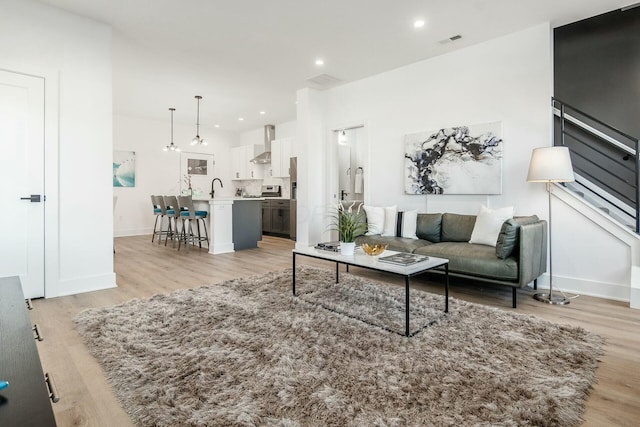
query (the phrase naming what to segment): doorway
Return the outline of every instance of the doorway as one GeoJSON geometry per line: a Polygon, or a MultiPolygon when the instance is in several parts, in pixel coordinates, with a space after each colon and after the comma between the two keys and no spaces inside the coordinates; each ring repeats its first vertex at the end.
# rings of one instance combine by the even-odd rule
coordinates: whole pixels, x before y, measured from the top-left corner
{"type": "Polygon", "coordinates": [[[366,157],[366,149],[365,130],[364,126],[353,126],[347,128],[334,131],[337,160],[337,180],[339,192],[339,200],[345,202],[364,202],[365,198],[365,181],[364,177],[366,157]]]}
{"type": "Polygon", "coordinates": [[[3,206],[0,217],[5,230],[0,248],[0,277],[19,276],[21,280],[25,298],[45,297],[45,196],[44,191],[45,89],[44,78],[0,70],[0,145],[4,149],[0,161],[0,198],[3,206]]]}

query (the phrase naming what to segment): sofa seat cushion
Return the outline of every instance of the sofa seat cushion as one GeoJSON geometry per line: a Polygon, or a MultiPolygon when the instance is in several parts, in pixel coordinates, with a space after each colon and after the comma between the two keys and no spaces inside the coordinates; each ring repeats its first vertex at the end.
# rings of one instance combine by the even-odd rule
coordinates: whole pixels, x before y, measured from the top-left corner
{"type": "Polygon", "coordinates": [[[371,245],[379,244],[388,245],[386,249],[396,251],[413,253],[416,249],[427,245],[431,245],[431,243],[425,240],[399,237],[393,237],[377,235],[364,235],[356,238],[355,241],[358,246],[364,243],[371,245]]]}
{"type": "Polygon", "coordinates": [[[498,258],[494,247],[485,245],[473,244],[465,242],[442,242],[437,244],[433,244],[415,249],[414,253],[431,256],[449,259],[449,271],[459,273],[472,275],[500,280],[511,281],[518,281],[518,269],[517,260],[511,256],[504,259],[498,258]]]}

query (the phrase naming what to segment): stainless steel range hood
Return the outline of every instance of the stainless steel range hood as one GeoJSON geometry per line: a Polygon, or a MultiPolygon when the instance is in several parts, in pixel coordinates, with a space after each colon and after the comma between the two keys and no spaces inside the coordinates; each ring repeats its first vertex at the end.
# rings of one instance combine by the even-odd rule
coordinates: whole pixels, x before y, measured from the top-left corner
{"type": "Polygon", "coordinates": [[[264,125],[264,152],[255,157],[251,161],[252,163],[263,164],[271,163],[271,143],[275,137],[275,125],[264,125]]]}

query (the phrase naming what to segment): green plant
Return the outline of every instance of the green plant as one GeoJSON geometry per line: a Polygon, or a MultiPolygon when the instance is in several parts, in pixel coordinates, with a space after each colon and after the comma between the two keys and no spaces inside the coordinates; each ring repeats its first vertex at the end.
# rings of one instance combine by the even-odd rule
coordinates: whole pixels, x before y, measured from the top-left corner
{"type": "Polygon", "coordinates": [[[364,214],[361,210],[362,203],[359,203],[357,209],[354,211],[355,201],[346,209],[341,203],[336,207],[336,211],[331,215],[332,219],[332,230],[338,231],[339,239],[340,241],[345,243],[354,242],[355,237],[363,234],[367,231],[367,227],[364,214]]]}

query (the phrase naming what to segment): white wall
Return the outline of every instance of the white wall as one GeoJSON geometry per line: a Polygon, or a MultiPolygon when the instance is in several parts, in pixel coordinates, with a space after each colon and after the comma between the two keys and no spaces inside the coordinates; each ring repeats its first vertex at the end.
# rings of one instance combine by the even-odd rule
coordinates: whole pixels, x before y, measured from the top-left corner
{"type": "MultiPolygon", "coordinates": [[[[342,86],[325,92],[324,106],[317,106],[325,117],[326,125],[314,136],[326,145],[327,159],[335,157],[333,147],[328,146],[330,130],[340,128],[346,124],[364,124],[369,146],[368,158],[363,162],[365,173],[365,202],[372,205],[397,205],[402,209],[417,208],[424,212],[439,212],[476,213],[481,203],[494,207],[515,205],[517,214],[538,214],[545,218],[546,209],[544,188],[526,182],[528,162],[532,148],[550,144],[551,50],[549,25],[542,25],[527,30],[342,86]],[[405,134],[451,126],[484,123],[502,121],[504,142],[503,194],[494,196],[413,196],[404,194],[404,144],[403,139],[405,134]]],[[[328,179],[324,176],[315,178],[315,186],[328,179]]],[[[328,161],[323,169],[332,171],[334,162],[328,161]]],[[[323,228],[322,224],[315,224],[316,233],[323,228]]],[[[331,195],[338,193],[330,188],[331,195]]]]}
{"type": "MultiPolygon", "coordinates": [[[[296,138],[297,127],[296,120],[288,122],[281,123],[276,125],[276,138],[296,138]]],[[[295,155],[295,148],[294,146],[293,151],[295,155]]]]}
{"type": "Polygon", "coordinates": [[[558,186],[553,186],[552,210],[553,276],[554,289],[559,286],[563,290],[571,290],[577,293],[602,297],[630,302],[631,307],[640,309],[640,286],[637,275],[637,270],[640,265],[640,240],[636,234],[620,225],[610,218],[558,186]],[[634,269],[636,278],[632,279],[634,269]]]}
{"type": "MultiPolygon", "coordinates": [[[[255,129],[249,131],[241,132],[237,146],[241,146],[255,144],[264,145],[264,129],[262,126],[261,128],[255,129]]],[[[277,124],[274,124],[275,128],[275,139],[288,138],[290,137],[295,138],[296,134],[296,121],[291,121],[277,124]]]]}
{"type": "MultiPolygon", "coordinates": [[[[154,219],[150,197],[152,194],[163,195],[179,195],[182,177],[180,167],[181,153],[162,150],[170,141],[170,116],[167,106],[167,121],[150,120],[118,115],[114,115],[113,129],[115,150],[136,151],[136,180],[135,187],[125,188],[113,188],[113,195],[118,197],[114,220],[114,236],[152,234],[154,219]]],[[[181,150],[183,154],[188,152],[210,154],[214,154],[213,176],[222,179],[223,188],[216,187],[216,196],[234,196],[235,188],[231,180],[231,148],[239,143],[239,135],[235,132],[228,132],[201,126],[201,135],[209,144],[203,147],[194,147],[189,144],[195,133],[195,127],[174,124],[174,142],[181,150]]],[[[203,197],[207,198],[211,187],[201,188],[203,197]]]]}
{"type": "Polygon", "coordinates": [[[115,286],[112,252],[111,164],[112,150],[112,90],[111,29],[107,26],[30,0],[12,1],[2,1],[0,19],[0,67],[14,71],[46,76],[46,92],[59,100],[56,105],[46,104],[47,124],[52,121],[58,132],[46,148],[47,199],[46,262],[46,296],[50,297],[115,286]]]}
{"type": "Polygon", "coordinates": [[[540,190],[525,181],[531,149],[550,144],[551,53],[549,26],[543,25],[531,29],[418,63],[334,89],[327,94],[327,121],[330,126],[346,121],[366,120],[370,148],[367,181],[370,192],[369,204],[378,205],[396,204],[405,209],[417,208],[428,212],[449,211],[464,213],[476,213],[481,203],[496,207],[515,204],[517,214],[540,213],[540,190]],[[502,121],[504,145],[503,177],[503,193],[496,196],[423,196],[405,195],[403,190],[404,170],[404,135],[421,131],[435,130],[444,127],[485,123],[502,121]],[[537,197],[531,200],[531,190],[537,197]]]}
{"type": "Polygon", "coordinates": [[[328,167],[326,142],[332,140],[332,132],[327,128],[325,118],[327,113],[325,104],[327,93],[308,88],[297,91],[296,151],[298,160],[297,183],[297,226],[296,247],[303,247],[327,240],[326,233],[328,222],[328,212],[327,195],[332,192],[337,192],[337,189],[329,188],[328,181],[336,178],[335,167],[328,167]]]}
{"type": "MultiPolygon", "coordinates": [[[[476,214],[481,203],[493,208],[514,205],[516,215],[536,214],[545,220],[549,216],[545,185],[525,181],[532,148],[552,145],[552,125],[550,103],[552,92],[551,31],[548,23],[483,43],[335,88],[317,96],[309,96],[310,90],[299,91],[298,118],[299,160],[299,205],[307,207],[298,214],[298,246],[330,239],[325,218],[317,215],[323,208],[327,210],[337,192],[337,181],[332,175],[336,169],[336,151],[332,144],[332,130],[364,123],[370,151],[365,162],[365,203],[372,205],[385,206],[396,205],[403,210],[416,208],[423,212],[450,212],[476,214]],[[501,121],[504,142],[503,187],[501,195],[435,195],[425,196],[405,195],[403,190],[404,146],[403,138],[406,134],[452,126],[487,123],[501,121]],[[318,199],[317,193],[325,195],[324,203],[318,199]],[[317,151],[318,145],[323,145],[322,156],[317,151]]],[[[553,227],[558,236],[554,241],[554,287],[618,299],[624,286],[628,295],[630,268],[629,249],[580,217],[577,213],[558,208],[553,227]]],[[[539,283],[542,288],[549,283],[545,275],[539,283]]]]}

